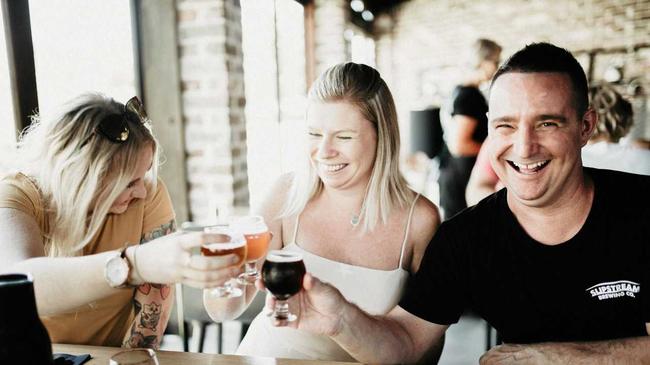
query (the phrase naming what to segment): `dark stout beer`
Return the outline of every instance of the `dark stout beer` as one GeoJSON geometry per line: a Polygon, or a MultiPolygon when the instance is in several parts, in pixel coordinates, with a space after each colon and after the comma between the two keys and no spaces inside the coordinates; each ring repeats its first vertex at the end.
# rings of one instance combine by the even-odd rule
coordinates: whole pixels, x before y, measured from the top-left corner
{"type": "Polygon", "coordinates": [[[300,291],[302,287],[302,283],[306,270],[301,255],[296,253],[283,251],[271,251],[266,258],[262,268],[262,277],[264,284],[274,297],[279,300],[286,300],[300,291]]]}

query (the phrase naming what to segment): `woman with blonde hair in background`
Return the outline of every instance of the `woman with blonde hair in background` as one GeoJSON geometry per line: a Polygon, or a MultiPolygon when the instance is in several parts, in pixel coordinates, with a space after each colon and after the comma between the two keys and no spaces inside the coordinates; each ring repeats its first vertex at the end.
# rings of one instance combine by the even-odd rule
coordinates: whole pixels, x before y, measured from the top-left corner
{"type": "Polygon", "coordinates": [[[585,166],[626,172],[645,175],[650,175],[650,150],[639,148],[632,145],[623,145],[618,142],[629,132],[634,122],[632,105],[609,84],[599,84],[589,88],[591,106],[598,116],[598,121],[593,135],[586,146],[582,150],[582,159],[585,166]]]}
{"type": "Polygon", "coordinates": [[[135,97],[125,105],[104,96],[92,94],[75,99],[60,117],[52,118],[34,117],[32,125],[19,142],[17,171],[4,176],[0,182],[0,272],[30,273],[33,278],[38,311],[54,343],[157,348],[165,330],[173,298],[170,283],[181,282],[202,288],[221,284],[234,271],[222,259],[192,256],[189,250],[216,237],[206,234],[168,235],[175,230],[174,215],[169,195],[162,181],[157,178],[159,148],[141,104],[135,97]]]}
{"type": "MultiPolygon", "coordinates": [[[[399,131],[395,106],[389,89],[375,69],[362,64],[346,63],[331,67],[316,80],[309,91],[305,132],[308,148],[304,157],[305,165],[295,173],[282,176],[269,193],[260,211],[274,234],[270,248],[300,253],[308,272],[336,286],[344,296],[370,313],[386,313],[398,303],[409,275],[417,271],[426,247],[439,223],[437,207],[411,190],[399,171],[399,131]]],[[[266,315],[258,314],[238,350],[239,354],[288,358],[348,361],[353,359],[347,352],[328,337],[309,334],[297,329],[274,327],[266,315]]],[[[249,285],[246,298],[249,302],[257,290],[249,285]]],[[[209,312],[225,310],[207,305],[209,312]]]]}

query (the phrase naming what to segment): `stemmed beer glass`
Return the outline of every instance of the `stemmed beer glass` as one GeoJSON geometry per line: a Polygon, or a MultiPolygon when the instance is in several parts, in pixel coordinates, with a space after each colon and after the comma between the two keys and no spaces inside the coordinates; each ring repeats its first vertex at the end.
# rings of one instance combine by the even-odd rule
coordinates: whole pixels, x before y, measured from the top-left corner
{"type": "Polygon", "coordinates": [[[256,268],[256,264],[259,259],[263,258],[267,251],[272,236],[262,216],[245,216],[243,217],[234,218],[231,224],[231,228],[243,234],[247,242],[247,253],[245,267],[245,272],[239,275],[238,282],[243,285],[253,285],[260,275],[256,268]]]}
{"type": "Polygon", "coordinates": [[[274,311],[270,314],[276,322],[276,326],[286,326],[290,322],[295,321],[297,317],[289,311],[287,300],[302,289],[302,284],[306,269],[300,253],[278,250],[272,250],[268,254],[262,268],[262,279],[264,284],[270,293],[275,297],[276,301],[274,311]]]}
{"type": "MultiPolygon", "coordinates": [[[[240,260],[234,266],[240,266],[245,262],[247,251],[246,240],[242,234],[230,228],[222,226],[205,227],[203,232],[216,234],[215,242],[208,243],[201,246],[201,253],[205,256],[223,256],[231,254],[235,254],[240,260]]],[[[222,286],[209,289],[210,296],[222,298],[233,298],[242,296],[243,291],[237,287],[233,287],[229,280],[222,286]]]]}

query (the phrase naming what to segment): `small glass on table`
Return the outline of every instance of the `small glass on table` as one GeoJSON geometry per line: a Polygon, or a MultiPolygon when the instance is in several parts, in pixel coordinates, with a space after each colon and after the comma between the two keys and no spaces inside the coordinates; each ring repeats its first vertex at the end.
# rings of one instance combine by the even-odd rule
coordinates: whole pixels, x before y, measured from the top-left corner
{"type": "Polygon", "coordinates": [[[272,250],[268,254],[262,268],[262,280],[268,291],[275,297],[276,301],[274,311],[269,315],[274,319],[276,326],[286,326],[291,322],[296,320],[297,316],[289,311],[287,300],[302,290],[302,284],[306,269],[301,254],[294,252],[278,250],[272,250]]]}
{"type": "Polygon", "coordinates": [[[156,355],[154,351],[150,349],[140,348],[130,349],[118,352],[112,356],[109,361],[109,365],[159,365],[156,355]]]}
{"type": "Polygon", "coordinates": [[[238,282],[243,285],[253,285],[260,275],[256,267],[257,261],[264,257],[268,249],[272,236],[262,216],[246,216],[233,219],[231,227],[243,234],[247,242],[247,256],[245,266],[245,272],[239,275],[238,282]]]}
{"type": "MultiPolygon", "coordinates": [[[[201,254],[205,256],[222,256],[234,254],[240,259],[234,266],[242,266],[245,260],[247,252],[246,241],[242,234],[229,228],[221,226],[215,226],[213,227],[207,227],[203,230],[207,233],[211,233],[216,235],[216,239],[212,242],[205,244],[201,246],[201,254]]],[[[233,298],[242,296],[243,292],[240,288],[234,287],[229,279],[223,286],[213,288],[208,290],[210,296],[222,298],[233,298]]]]}

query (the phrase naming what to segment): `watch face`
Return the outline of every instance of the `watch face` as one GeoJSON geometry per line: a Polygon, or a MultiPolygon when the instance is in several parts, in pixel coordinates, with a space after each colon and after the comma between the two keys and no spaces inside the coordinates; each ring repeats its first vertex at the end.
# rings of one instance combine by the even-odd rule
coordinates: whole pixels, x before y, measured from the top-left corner
{"type": "Polygon", "coordinates": [[[112,258],[107,262],[106,267],[106,277],[109,282],[112,286],[118,286],[123,285],[127,281],[129,270],[128,265],[125,260],[118,256],[112,258]]]}

